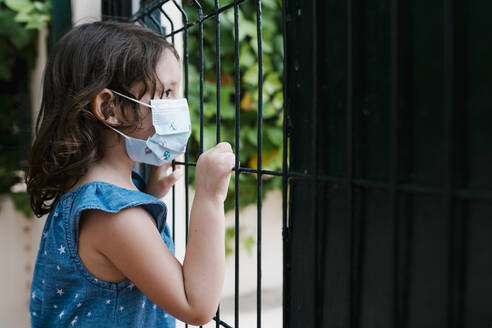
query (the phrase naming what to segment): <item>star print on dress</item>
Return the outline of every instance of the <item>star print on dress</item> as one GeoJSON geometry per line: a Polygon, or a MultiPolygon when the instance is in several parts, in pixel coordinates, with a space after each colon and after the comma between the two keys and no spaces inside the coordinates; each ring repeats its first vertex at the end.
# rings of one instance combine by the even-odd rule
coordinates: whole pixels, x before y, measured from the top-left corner
{"type": "Polygon", "coordinates": [[[64,294],[63,289],[57,289],[57,292],[55,292],[61,296],[64,294]]]}
{"type": "Polygon", "coordinates": [[[48,234],[47,232],[43,232],[43,238],[46,238],[48,234]]]}
{"type": "Polygon", "coordinates": [[[82,306],[82,303],[79,302],[77,305],[77,309],[78,308],[82,306]]]}
{"type": "Polygon", "coordinates": [[[106,299],[106,304],[110,304],[111,302],[112,301],[108,299],[107,301],[106,299]]]}
{"type": "Polygon", "coordinates": [[[58,247],[58,251],[61,253],[59,254],[65,253],[65,247],[62,245],[61,244],[59,249],[58,247]]]}
{"type": "Polygon", "coordinates": [[[59,265],[57,265],[57,270],[60,271],[61,269],[59,265]]]}
{"type": "Polygon", "coordinates": [[[71,321],[71,325],[74,326],[77,321],[78,317],[79,316],[75,316],[73,320],[71,321]]]}
{"type": "Polygon", "coordinates": [[[142,304],[142,310],[145,306],[145,301],[143,301],[142,304]]]}
{"type": "Polygon", "coordinates": [[[58,315],[61,320],[64,314],[64,311],[63,311],[58,315]]]}
{"type": "Polygon", "coordinates": [[[57,309],[59,307],[57,305],[53,305],[53,308],[57,309]]]}
{"type": "Polygon", "coordinates": [[[120,306],[120,309],[119,307],[120,312],[124,310],[124,306],[120,306]]]}
{"type": "Polygon", "coordinates": [[[92,313],[90,311],[89,313],[88,311],[87,316],[90,317],[92,313]]]}
{"type": "Polygon", "coordinates": [[[35,291],[32,293],[32,299],[35,299],[36,296],[35,291]]]}
{"type": "Polygon", "coordinates": [[[45,257],[47,255],[47,251],[45,249],[44,253],[45,257]]]}
{"type": "Polygon", "coordinates": [[[154,311],[156,309],[156,305],[154,304],[152,308],[153,308],[154,311]]]}
{"type": "Polygon", "coordinates": [[[78,298],[79,294],[77,292],[75,295],[75,298],[78,298]]]}
{"type": "Polygon", "coordinates": [[[57,212],[55,212],[53,216],[54,218],[58,217],[59,213],[57,212]]]}
{"type": "Polygon", "coordinates": [[[168,316],[167,312],[166,314],[165,312],[164,317],[167,318],[168,316]]]}
{"type": "Polygon", "coordinates": [[[32,313],[33,316],[37,316],[37,313],[36,312],[32,312],[32,313]]]}
{"type": "Polygon", "coordinates": [[[130,289],[131,292],[135,286],[133,283],[130,283],[129,286],[126,287],[130,289]]]}

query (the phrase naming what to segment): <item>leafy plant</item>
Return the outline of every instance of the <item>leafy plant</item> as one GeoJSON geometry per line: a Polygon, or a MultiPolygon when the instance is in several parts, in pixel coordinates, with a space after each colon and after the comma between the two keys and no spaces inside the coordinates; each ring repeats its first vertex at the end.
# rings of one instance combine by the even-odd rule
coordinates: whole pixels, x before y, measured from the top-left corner
{"type": "Polygon", "coordinates": [[[2,106],[0,114],[0,132],[2,136],[0,140],[0,194],[10,194],[16,208],[27,217],[31,217],[32,213],[29,209],[29,200],[26,193],[11,191],[12,186],[19,182],[21,178],[17,171],[24,166],[30,143],[30,135],[28,83],[29,70],[34,67],[36,55],[36,43],[38,31],[46,26],[50,20],[50,1],[10,0],[0,0],[0,102],[2,106]]]}
{"type": "MultiPolygon", "coordinates": [[[[258,127],[257,123],[258,107],[258,42],[255,1],[241,3],[238,13],[239,40],[240,97],[236,95],[234,81],[235,61],[234,9],[228,9],[220,14],[220,51],[221,69],[220,98],[221,140],[229,142],[235,149],[236,102],[240,107],[240,122],[239,159],[242,167],[257,168],[258,144],[258,127]]],[[[281,28],[281,0],[262,0],[262,7],[263,100],[261,100],[263,111],[263,119],[262,168],[270,170],[280,170],[282,163],[282,121],[283,99],[282,77],[283,71],[283,38],[281,28]]],[[[216,69],[217,60],[216,47],[216,20],[212,18],[203,22],[203,75],[204,79],[203,92],[203,150],[213,147],[216,142],[217,74],[216,69]]],[[[188,41],[190,58],[189,73],[189,103],[193,125],[189,148],[191,162],[199,157],[200,129],[200,41],[199,28],[196,24],[189,31],[188,41]]],[[[240,174],[240,208],[257,201],[257,176],[253,174],[240,174]]],[[[264,176],[262,198],[271,188],[280,188],[282,181],[278,178],[264,176]]],[[[198,10],[193,1],[189,0],[183,2],[190,23],[198,18],[198,10]]],[[[234,208],[234,181],[231,181],[225,207],[226,211],[234,208]]],[[[215,0],[200,1],[205,15],[214,11],[215,0]]],[[[192,183],[194,172],[190,170],[192,183]]]]}

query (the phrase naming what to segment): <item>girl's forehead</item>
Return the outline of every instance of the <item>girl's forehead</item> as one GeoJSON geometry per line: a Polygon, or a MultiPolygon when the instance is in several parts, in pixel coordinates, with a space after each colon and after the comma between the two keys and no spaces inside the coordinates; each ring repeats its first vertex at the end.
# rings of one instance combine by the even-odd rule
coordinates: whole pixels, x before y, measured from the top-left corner
{"type": "Polygon", "coordinates": [[[179,85],[181,77],[181,71],[180,64],[176,57],[169,50],[165,50],[163,54],[157,64],[156,69],[156,73],[158,78],[165,88],[171,87],[179,85]]]}

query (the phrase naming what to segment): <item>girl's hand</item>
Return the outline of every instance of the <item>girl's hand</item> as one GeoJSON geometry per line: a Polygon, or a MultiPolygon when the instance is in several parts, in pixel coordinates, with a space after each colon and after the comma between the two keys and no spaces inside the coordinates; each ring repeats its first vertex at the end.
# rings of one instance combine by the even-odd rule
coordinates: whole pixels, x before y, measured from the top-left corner
{"type": "Polygon", "coordinates": [[[222,142],[200,155],[196,167],[196,191],[195,198],[199,198],[203,199],[207,198],[221,202],[225,201],[231,174],[235,163],[235,156],[232,151],[231,145],[226,142],[222,142]]]}
{"type": "Polygon", "coordinates": [[[146,187],[145,192],[155,197],[160,199],[164,197],[169,191],[174,184],[183,176],[184,172],[181,165],[175,165],[175,171],[168,174],[168,172],[172,165],[172,161],[161,166],[150,166],[149,181],[146,187]]]}

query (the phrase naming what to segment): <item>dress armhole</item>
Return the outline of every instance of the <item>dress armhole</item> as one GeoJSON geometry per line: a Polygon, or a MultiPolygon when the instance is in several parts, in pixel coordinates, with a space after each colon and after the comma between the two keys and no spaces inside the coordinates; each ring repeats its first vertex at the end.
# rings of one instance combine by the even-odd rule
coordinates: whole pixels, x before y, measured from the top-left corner
{"type": "Polygon", "coordinates": [[[88,280],[92,283],[101,287],[113,289],[114,288],[126,285],[125,281],[118,283],[102,281],[90,273],[82,262],[78,254],[79,230],[80,220],[82,212],[89,210],[98,210],[109,213],[116,213],[124,209],[139,206],[146,210],[154,219],[160,234],[164,230],[167,212],[167,208],[163,202],[154,197],[138,191],[125,189],[110,184],[102,183],[95,183],[87,187],[78,194],[73,195],[73,199],[65,199],[65,206],[70,207],[65,210],[66,215],[64,219],[67,246],[70,257],[80,273],[88,280]]]}

